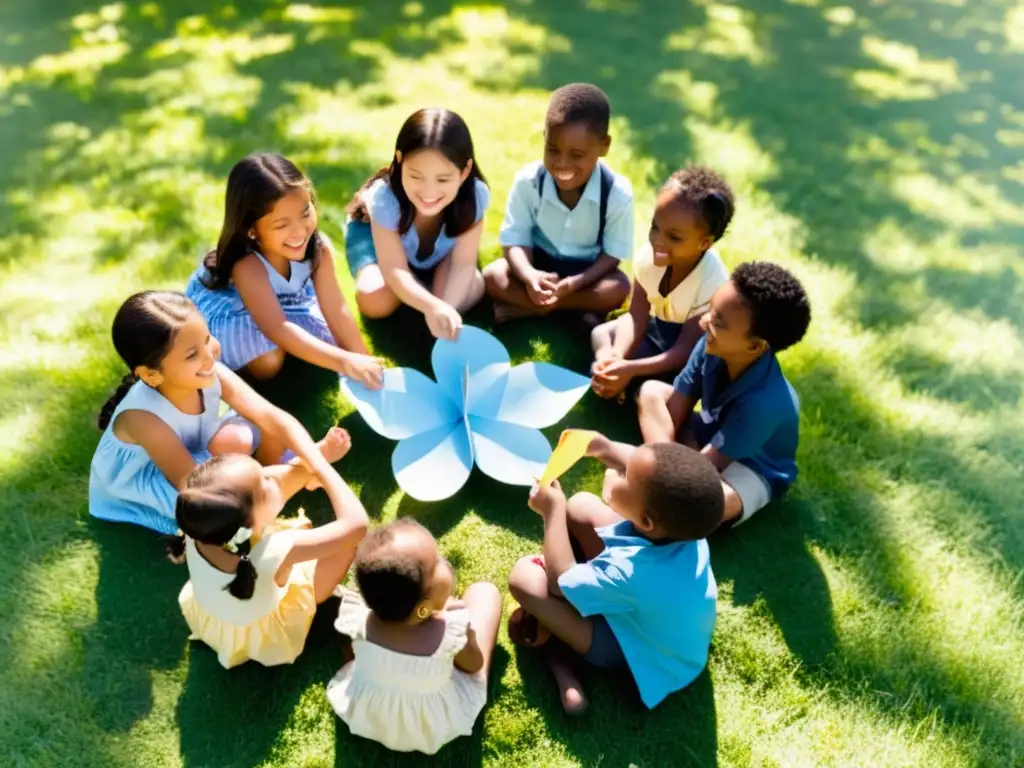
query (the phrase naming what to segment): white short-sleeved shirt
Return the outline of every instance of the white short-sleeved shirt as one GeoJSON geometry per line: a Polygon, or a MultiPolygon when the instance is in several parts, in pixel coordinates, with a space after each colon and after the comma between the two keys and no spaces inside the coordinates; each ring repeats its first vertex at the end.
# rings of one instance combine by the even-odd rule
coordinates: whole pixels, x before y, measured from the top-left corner
{"type": "Polygon", "coordinates": [[[544,174],[540,191],[534,185],[542,162],[529,163],[516,174],[509,196],[499,238],[501,246],[539,247],[555,257],[593,261],[603,252],[620,260],[628,259],[632,253],[634,228],[633,191],[628,179],[613,172],[614,181],[608,199],[603,244],[597,244],[600,222],[601,176],[599,166],[591,175],[576,206],[571,210],[559,199],[555,183],[549,172],[544,174]]]}
{"type": "Polygon", "coordinates": [[[667,296],[660,296],[659,287],[668,268],[654,265],[652,248],[648,242],[635,255],[633,261],[633,277],[643,288],[650,304],[651,316],[664,321],[681,324],[705,312],[713,295],[729,278],[728,270],[714,250],[708,250],[688,276],[681,281],[667,296]]]}
{"type": "MultiPolygon", "coordinates": [[[[389,230],[398,231],[401,218],[400,204],[391,189],[387,180],[382,178],[373,182],[362,194],[362,198],[372,222],[389,230]]],[[[457,238],[448,236],[443,225],[436,239],[433,252],[425,258],[419,258],[419,236],[415,226],[411,226],[400,238],[409,264],[418,269],[424,270],[433,268],[450,254],[455,245],[457,238]]],[[[476,215],[474,222],[482,221],[490,200],[490,192],[486,183],[478,179],[475,182],[476,215]]]]}

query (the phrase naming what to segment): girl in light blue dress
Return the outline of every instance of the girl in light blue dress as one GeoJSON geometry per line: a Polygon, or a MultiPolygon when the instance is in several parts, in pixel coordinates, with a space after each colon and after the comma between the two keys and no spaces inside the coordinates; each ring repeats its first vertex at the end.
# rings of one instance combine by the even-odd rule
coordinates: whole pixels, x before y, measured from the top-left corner
{"type": "Polygon", "coordinates": [[[356,283],[356,301],[363,317],[379,318],[391,315],[403,303],[422,313],[433,336],[453,340],[462,326],[462,314],[481,300],[485,285],[477,264],[484,217],[491,194],[477,163],[468,127],[459,115],[446,109],[421,109],[408,118],[398,134],[391,164],[374,174],[357,193],[347,209],[349,216],[345,237],[347,261],[356,283]]]}
{"type": "Polygon", "coordinates": [[[230,172],[227,185],[225,218],[218,244],[191,277],[185,292],[203,314],[214,337],[222,344],[223,363],[232,370],[247,369],[255,378],[266,379],[278,374],[288,354],[355,379],[374,389],[381,385],[382,370],[380,362],[369,355],[366,344],[340,290],[336,277],[333,249],[328,239],[318,229],[314,194],[310,182],[295,165],[278,154],[253,154],[238,162],[230,172]]]}
{"type": "Polygon", "coordinates": [[[104,520],[135,523],[169,535],[176,531],[175,505],[181,484],[196,465],[216,455],[231,453],[253,454],[263,464],[279,463],[288,448],[321,478],[334,472],[298,420],[267,402],[217,359],[221,350],[195,305],[180,292],[143,292],[129,297],[116,314],[112,330],[114,347],[131,371],[100,412],[99,425],[104,432],[92,461],[89,494],[90,514],[104,520]],[[234,410],[222,414],[222,401],[234,410]]]}

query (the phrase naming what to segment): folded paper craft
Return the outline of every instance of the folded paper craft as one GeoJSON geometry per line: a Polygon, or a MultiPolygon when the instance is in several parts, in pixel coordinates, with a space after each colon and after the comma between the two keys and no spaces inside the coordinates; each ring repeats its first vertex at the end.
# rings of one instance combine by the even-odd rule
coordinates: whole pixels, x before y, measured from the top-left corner
{"type": "Polygon", "coordinates": [[[496,338],[476,327],[464,326],[456,341],[437,340],[432,352],[432,365],[436,382],[412,368],[392,368],[384,370],[384,386],[374,391],[357,382],[343,378],[340,386],[369,426],[380,435],[399,442],[392,455],[392,467],[399,487],[413,498],[428,502],[450,497],[465,485],[474,463],[488,476],[507,484],[529,486],[541,475],[552,452],[548,440],[538,429],[551,426],[564,417],[590,387],[588,378],[549,363],[528,362],[512,367],[506,349],[496,338]]]}
{"type": "Polygon", "coordinates": [[[589,430],[570,429],[564,431],[560,437],[558,444],[554,450],[539,481],[540,486],[547,486],[566,472],[578,461],[585,456],[589,446],[597,432],[589,430]]]}

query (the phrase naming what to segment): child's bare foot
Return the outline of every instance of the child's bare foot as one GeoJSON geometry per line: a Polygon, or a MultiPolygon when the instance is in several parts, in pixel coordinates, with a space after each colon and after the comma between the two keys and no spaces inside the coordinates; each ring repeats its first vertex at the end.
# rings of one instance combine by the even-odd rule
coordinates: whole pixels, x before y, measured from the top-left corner
{"type": "Polygon", "coordinates": [[[549,667],[554,677],[559,690],[560,700],[564,710],[568,714],[575,716],[583,714],[589,705],[581,683],[568,662],[561,658],[559,654],[549,654],[548,659],[549,667]]]}
{"type": "MultiPolygon", "coordinates": [[[[325,436],[317,444],[324,458],[331,464],[341,460],[351,448],[351,438],[347,430],[339,427],[332,427],[325,436]]],[[[319,490],[322,486],[319,478],[315,476],[305,485],[305,490],[312,491],[319,490]]]]}
{"type": "Polygon", "coordinates": [[[512,320],[530,317],[538,317],[545,313],[539,309],[530,309],[500,302],[494,302],[493,308],[494,324],[499,325],[512,320]]]}
{"type": "Polygon", "coordinates": [[[351,448],[351,438],[347,430],[339,427],[332,427],[321,441],[317,444],[324,458],[330,463],[335,463],[339,461],[348,453],[351,448]]]}
{"type": "Polygon", "coordinates": [[[515,644],[527,647],[540,647],[548,641],[551,635],[550,630],[542,624],[533,616],[528,613],[520,606],[510,616],[507,629],[511,641],[515,644]]]}

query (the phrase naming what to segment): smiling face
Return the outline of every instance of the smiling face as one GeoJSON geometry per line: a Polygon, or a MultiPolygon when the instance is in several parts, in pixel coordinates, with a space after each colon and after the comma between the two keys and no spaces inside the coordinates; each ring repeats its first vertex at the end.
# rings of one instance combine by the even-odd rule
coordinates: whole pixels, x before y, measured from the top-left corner
{"type": "Polygon", "coordinates": [[[601,137],[596,135],[583,123],[565,123],[560,125],[548,126],[545,132],[545,142],[544,165],[560,190],[567,191],[578,190],[586,185],[594,171],[600,158],[607,154],[610,144],[610,136],[601,137]]]}
{"type": "Polygon", "coordinates": [[[653,253],[654,264],[659,267],[671,266],[690,267],[698,262],[705,252],[714,242],[697,211],[679,196],[676,189],[670,184],[659,193],[651,223],[649,238],[653,253]]]}
{"type": "Polygon", "coordinates": [[[211,335],[204,319],[198,312],[193,312],[178,331],[170,348],[156,370],[141,366],[135,370],[136,374],[153,387],[165,387],[184,390],[189,389],[198,390],[210,387],[214,382],[214,365],[220,354],[220,345],[211,335]]]}
{"type": "Polygon", "coordinates": [[[318,218],[309,190],[304,187],[296,187],[278,199],[267,213],[257,221],[251,231],[255,238],[262,253],[269,259],[277,258],[292,261],[300,261],[305,258],[308,243],[317,228],[318,218]]]}
{"type": "Polygon", "coordinates": [[[472,160],[468,161],[465,169],[460,169],[441,152],[435,149],[423,149],[405,156],[396,156],[401,168],[401,182],[407,197],[419,213],[424,216],[436,216],[454,201],[462,184],[470,174],[472,167],[472,160]]]}
{"type": "Polygon", "coordinates": [[[706,348],[708,353],[726,360],[741,361],[755,358],[763,352],[766,347],[765,341],[750,335],[752,316],[751,310],[733,282],[729,281],[718,290],[712,297],[709,310],[700,318],[700,326],[706,335],[706,348]]]}

